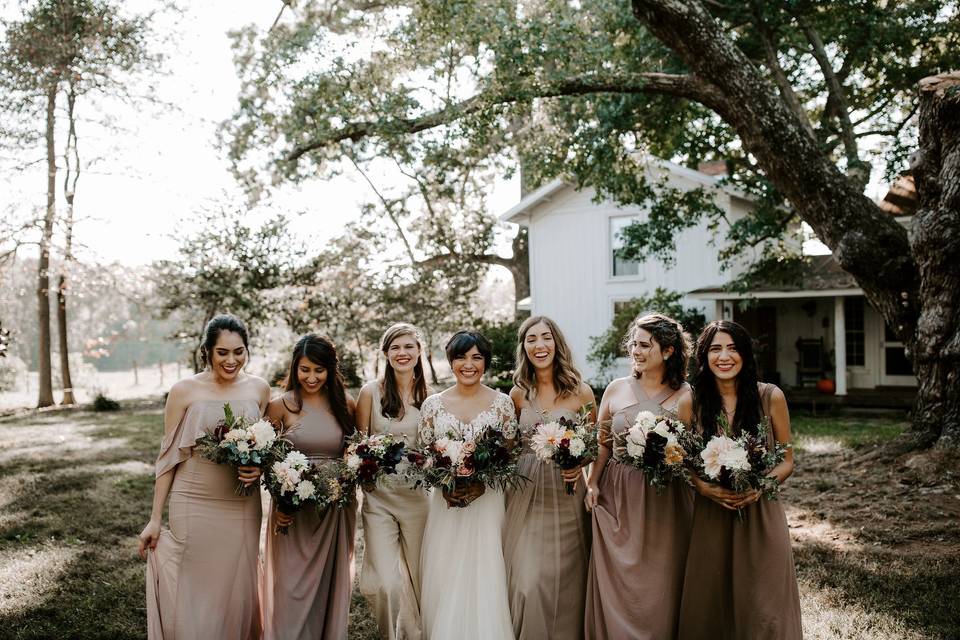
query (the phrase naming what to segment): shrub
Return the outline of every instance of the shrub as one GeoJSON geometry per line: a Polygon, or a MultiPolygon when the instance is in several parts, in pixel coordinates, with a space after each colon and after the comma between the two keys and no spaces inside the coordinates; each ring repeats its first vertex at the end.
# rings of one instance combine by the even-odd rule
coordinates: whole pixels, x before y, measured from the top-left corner
{"type": "Polygon", "coordinates": [[[105,396],[102,392],[98,392],[93,401],[92,406],[93,410],[99,412],[117,411],[121,408],[120,403],[105,396]]]}
{"type": "Polygon", "coordinates": [[[706,323],[705,317],[698,309],[684,308],[680,303],[683,293],[657,288],[652,295],[634,298],[619,305],[615,313],[611,327],[601,335],[591,337],[591,349],[586,359],[595,364],[603,376],[613,367],[617,358],[626,356],[622,345],[624,337],[631,322],[642,313],[658,312],[674,318],[682,324],[685,330],[695,339],[706,323]]]}
{"type": "Polygon", "coordinates": [[[483,321],[477,329],[491,342],[492,350],[492,360],[487,374],[490,386],[508,392],[512,386],[512,378],[515,366],[515,353],[517,342],[517,331],[524,318],[522,318],[498,322],[483,321]]]}

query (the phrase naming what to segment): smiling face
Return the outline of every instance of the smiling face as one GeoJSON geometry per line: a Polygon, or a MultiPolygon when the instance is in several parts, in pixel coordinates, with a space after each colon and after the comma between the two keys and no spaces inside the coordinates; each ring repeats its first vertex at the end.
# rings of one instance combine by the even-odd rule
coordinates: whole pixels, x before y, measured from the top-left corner
{"type": "Polygon", "coordinates": [[[235,332],[227,330],[221,330],[210,354],[210,367],[215,376],[224,381],[229,381],[235,379],[247,361],[247,349],[241,335],[235,332]]]}
{"type": "Polygon", "coordinates": [[[528,359],[536,369],[544,369],[552,366],[555,358],[556,348],[553,333],[545,323],[540,322],[531,326],[526,332],[524,338],[524,349],[528,359]]]}
{"type": "Polygon", "coordinates": [[[397,337],[391,341],[386,351],[386,357],[389,364],[397,373],[401,373],[412,372],[420,358],[421,354],[421,350],[415,336],[411,334],[405,334],[397,337]]]}
{"type": "Polygon", "coordinates": [[[633,362],[634,375],[641,376],[645,373],[649,375],[658,372],[662,373],[665,368],[665,362],[673,353],[672,347],[662,350],[660,344],[656,341],[651,333],[642,327],[637,327],[628,345],[629,352],[633,362]]]}
{"type": "Polygon", "coordinates": [[[485,369],[485,362],[484,357],[476,346],[473,346],[465,353],[459,356],[454,357],[451,363],[451,367],[458,383],[462,385],[469,386],[479,384],[484,373],[485,369]]]}
{"type": "Polygon", "coordinates": [[[326,383],[328,375],[327,369],[324,366],[311,361],[308,357],[304,356],[300,358],[297,367],[297,378],[303,394],[306,395],[319,393],[326,383]]]}
{"type": "Polygon", "coordinates": [[[722,331],[718,331],[711,342],[708,352],[708,366],[716,378],[722,380],[730,380],[736,378],[743,366],[743,360],[731,335],[722,331]]]}

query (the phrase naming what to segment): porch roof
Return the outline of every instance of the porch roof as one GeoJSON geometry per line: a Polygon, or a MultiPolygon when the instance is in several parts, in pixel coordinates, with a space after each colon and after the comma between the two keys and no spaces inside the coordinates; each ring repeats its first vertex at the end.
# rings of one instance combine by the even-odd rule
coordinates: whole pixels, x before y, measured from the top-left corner
{"type": "Polygon", "coordinates": [[[738,299],[755,298],[759,299],[850,296],[863,295],[862,290],[851,275],[844,271],[832,254],[810,256],[804,268],[799,285],[786,285],[782,283],[762,282],[745,292],[735,292],[727,289],[723,286],[711,286],[690,291],[688,295],[694,298],[711,300],[720,299],[738,299]]]}

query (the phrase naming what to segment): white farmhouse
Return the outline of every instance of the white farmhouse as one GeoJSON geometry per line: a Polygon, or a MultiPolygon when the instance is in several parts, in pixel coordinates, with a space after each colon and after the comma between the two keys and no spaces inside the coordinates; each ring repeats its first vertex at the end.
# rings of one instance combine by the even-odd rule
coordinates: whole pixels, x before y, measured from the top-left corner
{"type": "MultiPolygon", "coordinates": [[[[611,324],[617,304],[654,291],[657,287],[684,292],[683,306],[699,307],[709,321],[720,317],[737,320],[755,336],[759,363],[763,378],[794,390],[795,397],[825,378],[833,380],[839,402],[855,398],[863,404],[884,404],[884,399],[898,398],[897,407],[910,399],[915,382],[901,343],[897,342],[851,277],[829,255],[813,257],[801,287],[794,289],[762,285],[742,296],[724,290],[723,285],[738,273],[720,273],[717,240],[705,224],[683,231],[677,240],[676,263],[668,267],[653,258],[642,263],[624,261],[616,256],[620,229],[647,214],[639,207],[622,207],[610,201],[596,202],[593,188],[578,190],[558,179],[527,194],[500,219],[529,228],[531,297],[519,306],[556,319],[569,340],[578,365],[590,381],[601,382],[599,372],[586,361],[591,337],[601,335],[611,324]],[[755,302],[743,310],[736,300],[750,298],[755,302]]],[[[754,206],[747,193],[719,184],[717,176],[655,159],[646,168],[650,181],[666,180],[666,184],[678,189],[713,188],[716,202],[731,221],[747,214],[754,206]]],[[[615,375],[625,375],[629,363],[624,359],[615,375]]],[[[904,212],[885,202],[892,214],[904,212]]]]}

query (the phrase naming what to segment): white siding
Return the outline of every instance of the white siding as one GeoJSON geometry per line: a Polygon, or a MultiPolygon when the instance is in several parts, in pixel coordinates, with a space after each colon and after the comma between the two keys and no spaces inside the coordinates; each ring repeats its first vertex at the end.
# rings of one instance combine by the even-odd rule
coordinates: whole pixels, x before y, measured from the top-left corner
{"type": "MultiPolygon", "coordinates": [[[[571,345],[578,365],[587,379],[596,380],[599,373],[586,363],[591,337],[603,333],[611,325],[614,302],[632,298],[654,291],[658,286],[673,291],[686,291],[720,284],[734,274],[719,272],[718,248],[711,245],[714,236],[703,225],[686,230],[677,238],[676,262],[669,266],[650,259],[640,266],[638,275],[614,277],[612,273],[612,249],[609,231],[611,216],[635,215],[643,219],[647,213],[637,207],[622,208],[611,202],[593,203],[594,190],[588,189],[578,192],[567,186],[528,212],[529,227],[532,313],[546,315],[558,322],[571,345]]],[[[746,213],[743,201],[739,199],[720,193],[716,201],[733,217],[746,213]]],[[[674,187],[691,189],[700,185],[687,177],[671,174],[669,184],[674,187]]],[[[709,320],[714,317],[714,304],[687,298],[684,305],[701,308],[709,320]]]]}

